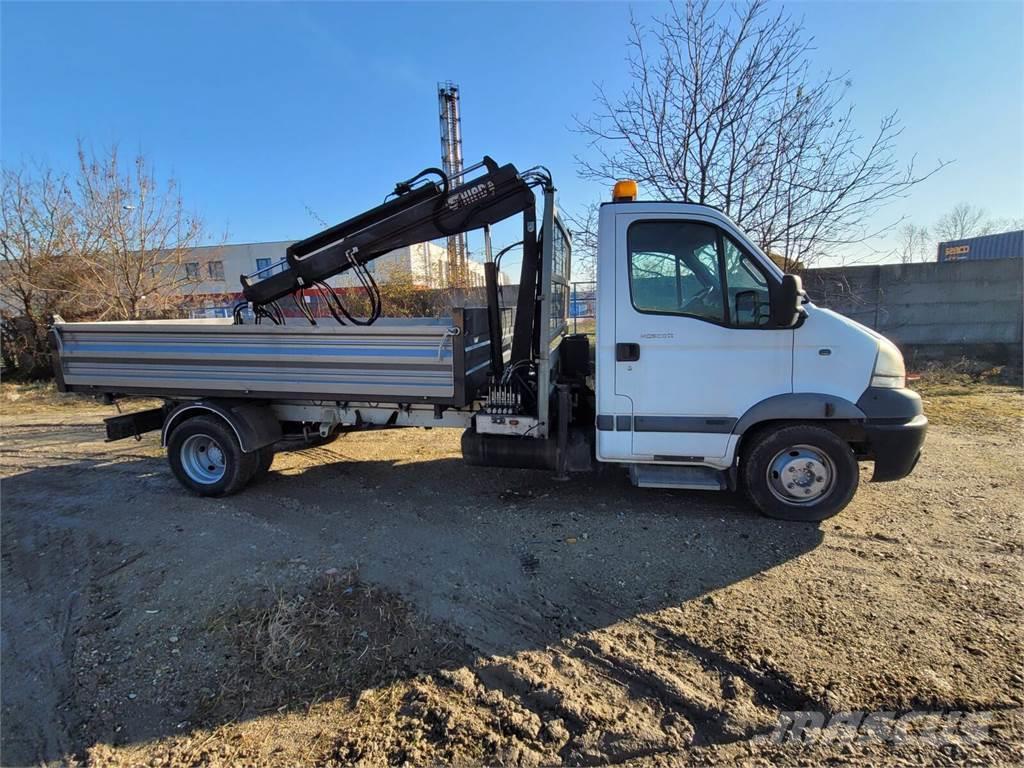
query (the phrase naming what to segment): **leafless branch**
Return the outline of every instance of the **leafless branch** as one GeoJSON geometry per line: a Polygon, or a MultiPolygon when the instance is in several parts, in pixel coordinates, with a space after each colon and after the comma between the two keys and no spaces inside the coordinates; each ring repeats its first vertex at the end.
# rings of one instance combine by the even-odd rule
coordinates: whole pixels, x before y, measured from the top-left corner
{"type": "Polygon", "coordinates": [[[883,117],[872,134],[860,135],[845,100],[851,83],[845,74],[815,74],[810,62],[814,39],[786,11],[759,0],[736,6],[689,0],[652,21],[649,29],[632,17],[627,45],[631,83],[620,97],[611,97],[601,85],[596,88],[596,113],[576,121],[577,130],[587,138],[588,152],[576,158],[581,177],[606,183],[621,178],[634,178],[658,197],[714,205],[729,215],[787,267],[808,266],[835,249],[876,236],[875,214],[946,165],[941,161],[924,171],[896,159],[896,143],[903,129],[895,113],[883,117]]]}

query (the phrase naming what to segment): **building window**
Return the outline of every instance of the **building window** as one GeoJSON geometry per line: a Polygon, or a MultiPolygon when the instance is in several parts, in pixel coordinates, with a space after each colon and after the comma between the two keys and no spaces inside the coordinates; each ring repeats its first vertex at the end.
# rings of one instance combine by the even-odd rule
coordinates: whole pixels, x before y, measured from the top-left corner
{"type": "Polygon", "coordinates": [[[224,267],[222,261],[210,261],[207,265],[209,278],[215,280],[224,280],[224,267]]]}
{"type": "Polygon", "coordinates": [[[271,266],[272,260],[269,258],[256,258],[256,268],[257,272],[261,272],[271,266]]]}
{"type": "Polygon", "coordinates": [[[199,275],[199,262],[187,262],[185,265],[185,273],[187,279],[198,279],[199,275]]]}

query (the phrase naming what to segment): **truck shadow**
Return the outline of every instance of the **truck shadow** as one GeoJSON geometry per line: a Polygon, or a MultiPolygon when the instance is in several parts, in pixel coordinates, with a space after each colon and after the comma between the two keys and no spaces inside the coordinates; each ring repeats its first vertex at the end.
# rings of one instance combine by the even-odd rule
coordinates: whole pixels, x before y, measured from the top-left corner
{"type": "MultiPolygon", "coordinates": [[[[135,743],[262,714],[249,706],[230,713],[197,706],[221,695],[232,664],[232,638],[224,623],[240,609],[303,593],[325,573],[357,568],[360,582],[403,597],[411,612],[458,638],[460,651],[428,658],[390,675],[433,673],[476,656],[506,656],[546,647],[624,621],[686,606],[730,585],[754,578],[815,548],[823,537],[816,525],[784,523],[761,518],[737,495],[634,489],[623,472],[610,471],[559,482],[546,472],[473,468],[454,458],[420,461],[338,461],[340,453],[328,451],[330,463],[307,467],[279,458],[269,478],[227,499],[198,499],[182,491],[159,458],[113,462],[88,460],[27,471],[3,480],[3,664],[4,765],[56,760],[97,743],[135,743]]],[[[282,709],[301,709],[326,695],[321,689],[291,692],[282,709]]],[[[343,683],[325,697],[355,697],[360,692],[343,683]]]]}

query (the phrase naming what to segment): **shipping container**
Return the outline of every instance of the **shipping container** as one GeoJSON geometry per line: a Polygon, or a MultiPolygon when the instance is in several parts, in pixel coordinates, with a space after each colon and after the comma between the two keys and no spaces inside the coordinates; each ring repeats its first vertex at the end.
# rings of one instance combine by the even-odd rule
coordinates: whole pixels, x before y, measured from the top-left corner
{"type": "Polygon", "coordinates": [[[1007,232],[938,243],[938,262],[944,262],[970,260],[1013,258],[1021,258],[1024,254],[1024,230],[1007,232]]]}

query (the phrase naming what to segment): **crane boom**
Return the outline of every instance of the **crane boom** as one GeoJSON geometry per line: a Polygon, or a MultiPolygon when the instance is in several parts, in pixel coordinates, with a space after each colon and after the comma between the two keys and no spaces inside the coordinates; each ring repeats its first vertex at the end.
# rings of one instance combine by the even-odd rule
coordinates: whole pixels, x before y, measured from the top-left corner
{"type": "Polygon", "coordinates": [[[351,269],[355,269],[398,248],[474,230],[535,209],[535,198],[529,184],[511,163],[501,166],[486,156],[482,162],[452,180],[440,169],[428,168],[410,179],[396,185],[393,198],[374,208],[289,246],[284,261],[253,274],[241,276],[244,298],[256,305],[265,305],[351,269]],[[468,172],[482,169],[482,173],[467,181],[468,172]]]}
{"type": "MultiPolygon", "coordinates": [[[[540,331],[542,316],[540,246],[534,185],[544,188],[545,212],[553,214],[553,188],[549,173],[541,167],[520,173],[513,164],[499,165],[487,155],[479,163],[452,177],[438,168],[427,168],[408,180],[396,184],[392,197],[382,204],[287,247],[284,260],[241,278],[244,298],[255,308],[258,321],[261,314],[279,322],[265,307],[275,308],[278,300],[310,288],[322,290],[337,321],[368,326],[380,315],[379,291],[364,265],[400,247],[477,230],[522,213],[522,261],[511,348],[511,363],[536,359],[541,353],[540,331]],[[323,281],[352,269],[371,295],[372,315],[362,320],[351,315],[323,281]]],[[[503,335],[495,266],[489,263],[484,270],[487,287],[492,375],[499,376],[503,369],[503,335]]]]}

